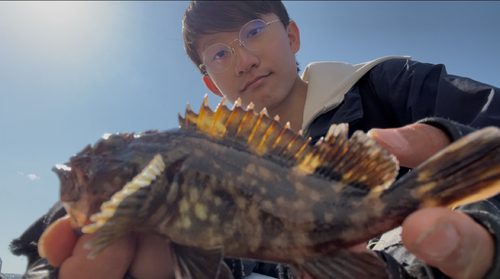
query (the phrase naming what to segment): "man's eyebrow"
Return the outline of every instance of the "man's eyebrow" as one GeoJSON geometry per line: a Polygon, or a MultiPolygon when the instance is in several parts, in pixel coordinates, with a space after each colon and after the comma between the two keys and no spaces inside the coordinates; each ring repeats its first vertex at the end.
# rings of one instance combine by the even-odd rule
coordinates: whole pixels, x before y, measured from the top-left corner
{"type": "Polygon", "coordinates": [[[220,42],[220,36],[215,35],[215,36],[208,40],[204,42],[203,46],[202,47],[202,51],[203,51],[210,46],[218,42],[220,42]]]}
{"type": "MultiPolygon", "coordinates": [[[[238,29],[234,31],[229,31],[221,32],[214,34],[209,35],[213,37],[206,41],[202,46],[202,51],[203,51],[207,48],[216,43],[224,43],[223,41],[222,34],[224,33],[240,32],[239,31],[239,29],[238,29]]],[[[229,43],[231,41],[229,41],[225,43],[229,43]]],[[[237,37],[240,34],[238,33],[237,37]]]]}

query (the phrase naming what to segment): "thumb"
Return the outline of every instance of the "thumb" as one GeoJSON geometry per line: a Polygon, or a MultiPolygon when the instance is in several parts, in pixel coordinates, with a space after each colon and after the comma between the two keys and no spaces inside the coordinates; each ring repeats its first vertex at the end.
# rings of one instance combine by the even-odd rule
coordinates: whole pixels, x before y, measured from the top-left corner
{"type": "Polygon", "coordinates": [[[410,253],[414,254],[418,258],[430,265],[440,269],[444,273],[454,279],[467,279],[482,278],[492,265],[494,253],[494,242],[492,237],[489,232],[464,213],[443,208],[427,208],[418,211],[409,216],[402,225],[403,229],[402,236],[403,243],[410,253]]]}
{"type": "Polygon", "coordinates": [[[425,124],[411,124],[400,128],[386,129],[373,129],[368,132],[368,135],[374,139],[388,151],[397,158],[402,166],[413,168],[417,166],[440,150],[447,146],[450,142],[450,140],[446,134],[438,128],[425,124]]]}

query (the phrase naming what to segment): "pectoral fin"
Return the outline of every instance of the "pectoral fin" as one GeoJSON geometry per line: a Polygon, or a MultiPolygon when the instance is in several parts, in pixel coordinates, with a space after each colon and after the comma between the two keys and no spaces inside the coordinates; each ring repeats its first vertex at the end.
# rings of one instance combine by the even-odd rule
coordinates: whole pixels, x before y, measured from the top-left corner
{"type": "Polygon", "coordinates": [[[341,250],[329,257],[316,259],[297,260],[295,264],[290,264],[297,278],[306,279],[356,279],[360,278],[377,279],[387,279],[391,278],[389,274],[386,270],[386,264],[371,251],[341,250]]]}
{"type": "Polygon", "coordinates": [[[176,244],[172,243],[171,247],[174,263],[175,273],[176,279],[234,279],[232,273],[223,260],[223,248],[208,250],[176,244]]]}
{"type": "Polygon", "coordinates": [[[165,177],[164,173],[165,167],[162,156],[158,154],[154,158],[134,179],[126,184],[123,189],[113,195],[111,199],[101,205],[101,212],[91,215],[90,220],[95,223],[87,225],[82,228],[82,233],[100,233],[97,237],[86,243],[84,247],[89,249],[96,248],[87,256],[94,259],[101,251],[121,238],[131,231],[136,227],[147,220],[152,213],[159,207],[164,191],[165,177]]]}

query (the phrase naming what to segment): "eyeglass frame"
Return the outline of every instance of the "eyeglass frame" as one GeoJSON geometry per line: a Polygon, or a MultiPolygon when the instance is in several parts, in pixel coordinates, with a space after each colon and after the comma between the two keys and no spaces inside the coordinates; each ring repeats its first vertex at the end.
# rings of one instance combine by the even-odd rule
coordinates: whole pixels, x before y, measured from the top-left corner
{"type": "Polygon", "coordinates": [[[265,47],[269,42],[265,43],[267,44],[263,46],[260,49],[254,50],[247,48],[243,43],[240,38],[241,34],[241,32],[245,26],[246,26],[250,23],[256,21],[261,21],[265,23],[267,28],[271,24],[282,20],[280,19],[275,19],[268,22],[266,22],[262,19],[255,19],[250,21],[243,25],[239,32],[238,37],[232,41],[228,44],[220,43],[216,43],[211,45],[204,51],[202,55],[203,59],[203,63],[198,66],[200,70],[204,71],[206,75],[207,73],[208,75],[207,68],[208,68],[205,64],[204,59],[205,61],[205,52],[211,47],[217,44],[222,44],[227,46],[230,51],[232,56],[231,60],[231,64],[224,70],[220,72],[214,72],[217,73],[221,73],[227,71],[231,66],[233,62],[235,53],[235,49],[233,47],[229,46],[236,41],[239,41],[239,46],[244,48],[250,51],[257,51],[265,47]],[[205,67],[205,69],[202,68],[205,67]]]}

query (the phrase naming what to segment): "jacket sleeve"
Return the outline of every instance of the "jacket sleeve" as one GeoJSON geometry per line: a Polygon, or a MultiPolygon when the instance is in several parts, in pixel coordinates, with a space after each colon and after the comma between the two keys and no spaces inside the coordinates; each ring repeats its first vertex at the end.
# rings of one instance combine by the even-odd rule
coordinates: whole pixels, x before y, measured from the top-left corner
{"type": "Polygon", "coordinates": [[[66,212],[60,202],[57,202],[50,210],[31,225],[20,237],[13,240],[10,245],[10,249],[13,254],[19,256],[26,256],[28,260],[27,269],[26,273],[24,274],[22,278],[27,279],[57,279],[58,269],[51,266],[45,259],[41,259],[38,253],[38,242],[40,237],[47,227],[56,220],[64,216],[66,212]]]}
{"type": "Polygon", "coordinates": [[[400,127],[428,117],[439,117],[478,129],[487,126],[500,126],[500,89],[471,79],[448,74],[444,65],[440,64],[436,65],[401,59],[395,59],[380,63],[365,76],[369,81],[370,91],[375,92],[383,105],[400,127]]]}
{"type": "MultiPolygon", "coordinates": [[[[471,79],[448,74],[444,65],[435,65],[400,59],[394,59],[380,64],[370,71],[364,78],[366,86],[377,95],[377,99],[397,127],[417,122],[432,125],[444,131],[453,142],[464,135],[482,127],[491,126],[500,127],[500,89],[471,79]]],[[[494,238],[496,247],[494,263],[500,262],[500,194],[487,200],[462,206],[457,208],[471,217],[489,231],[494,238]]],[[[384,241],[388,245],[381,245],[380,250],[390,254],[407,267],[408,271],[418,278],[449,278],[437,270],[420,262],[407,253],[402,245],[397,239],[387,239],[386,235],[384,241]]],[[[484,279],[500,278],[500,264],[496,264],[491,267],[484,279]]]]}

